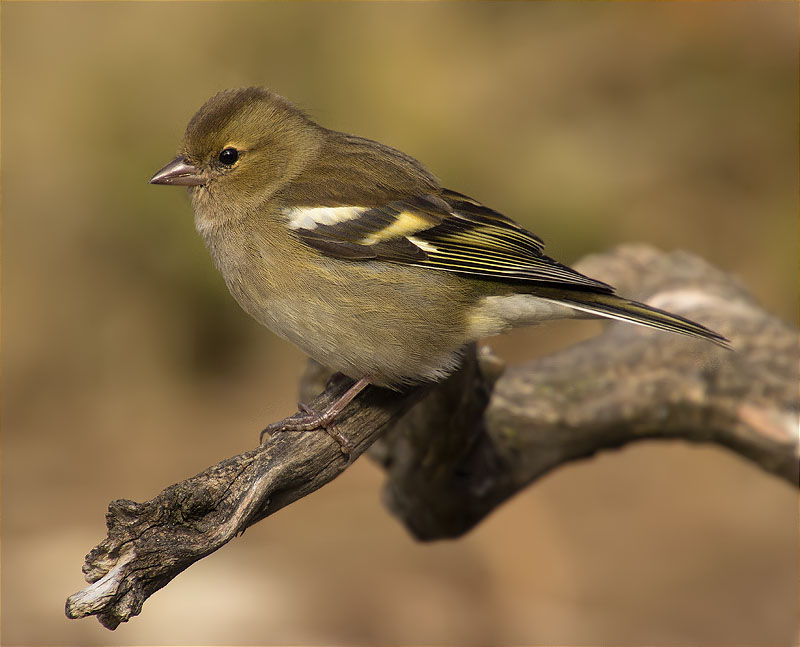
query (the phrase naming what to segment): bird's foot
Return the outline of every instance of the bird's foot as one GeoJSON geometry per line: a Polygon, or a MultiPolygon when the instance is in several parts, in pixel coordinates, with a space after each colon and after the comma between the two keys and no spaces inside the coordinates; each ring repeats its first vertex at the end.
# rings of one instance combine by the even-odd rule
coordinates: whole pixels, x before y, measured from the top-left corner
{"type": "Polygon", "coordinates": [[[264,436],[283,431],[312,431],[322,429],[338,443],[343,454],[348,457],[348,463],[352,459],[353,443],[348,437],[335,429],[335,420],[338,416],[347,406],[369,383],[366,377],[358,380],[322,412],[316,412],[303,403],[298,403],[299,412],[279,422],[271,424],[262,431],[260,437],[260,443],[264,444],[264,436]]]}
{"type": "Polygon", "coordinates": [[[304,404],[299,402],[301,412],[269,425],[260,433],[260,444],[265,443],[265,438],[279,432],[307,432],[321,430],[325,431],[329,436],[339,444],[342,453],[349,458],[352,454],[353,446],[352,441],[345,435],[336,429],[334,420],[337,412],[329,410],[319,413],[314,411],[304,404]]]}

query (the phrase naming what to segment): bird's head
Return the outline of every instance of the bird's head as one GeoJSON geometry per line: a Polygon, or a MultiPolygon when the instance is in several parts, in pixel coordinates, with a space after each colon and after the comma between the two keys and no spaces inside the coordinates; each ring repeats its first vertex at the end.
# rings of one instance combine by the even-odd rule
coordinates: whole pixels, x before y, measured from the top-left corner
{"type": "Polygon", "coordinates": [[[153,176],[149,182],[156,184],[180,185],[189,187],[196,215],[208,225],[220,224],[241,217],[260,206],[295,177],[320,147],[322,129],[284,98],[264,88],[251,87],[220,92],[204,104],[189,122],[177,157],[153,176]]]}

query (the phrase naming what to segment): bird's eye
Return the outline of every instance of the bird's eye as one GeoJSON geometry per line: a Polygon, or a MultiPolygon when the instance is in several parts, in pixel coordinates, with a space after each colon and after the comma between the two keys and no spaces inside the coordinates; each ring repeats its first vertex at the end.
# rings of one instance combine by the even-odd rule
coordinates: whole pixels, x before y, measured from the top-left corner
{"type": "Polygon", "coordinates": [[[237,161],[239,157],[239,153],[237,149],[231,147],[227,147],[221,151],[218,157],[220,163],[226,166],[233,166],[237,161]]]}

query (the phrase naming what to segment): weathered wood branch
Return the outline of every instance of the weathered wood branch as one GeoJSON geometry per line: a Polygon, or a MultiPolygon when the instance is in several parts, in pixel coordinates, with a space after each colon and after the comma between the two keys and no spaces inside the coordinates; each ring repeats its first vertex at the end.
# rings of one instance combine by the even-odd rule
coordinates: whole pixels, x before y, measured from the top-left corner
{"type": "MultiPolygon", "coordinates": [[[[125,500],[112,501],[106,516],[108,536],[86,556],[83,572],[90,585],[67,600],[66,615],[72,619],[96,614],[101,624],[110,629],[138,614],[147,598],[196,561],[215,551],[256,522],[323,486],[339,474],[381,435],[387,426],[403,414],[426,390],[420,388],[403,395],[369,386],[357,402],[344,413],[339,429],[353,442],[350,459],[343,455],[339,445],[325,432],[276,434],[259,447],[228,459],[185,481],[168,487],[152,500],[142,503],[125,500]]],[[[320,410],[335,400],[349,385],[343,382],[334,385],[313,401],[311,406],[320,410]]]]}
{"type": "MultiPolygon", "coordinates": [[[[353,459],[366,450],[387,470],[386,504],[420,540],[462,535],[510,496],[556,466],[644,438],[672,438],[721,444],[796,486],[798,481],[798,333],[764,311],[731,277],[686,253],[663,254],[645,246],[628,246],[609,254],[585,258],[578,269],[617,286],[620,292],[698,320],[732,339],[734,353],[694,339],[613,323],[604,334],[553,355],[504,371],[490,355],[469,353],[462,369],[442,384],[397,393],[370,387],[348,407],[337,428],[353,440],[353,459]]],[[[280,433],[264,445],[224,461],[140,504],[125,500],[112,502],[107,515],[108,537],[88,554],[83,570],[90,586],[68,598],[66,611],[71,619],[95,614],[103,625],[112,629],[140,612],[144,600],[197,560],[213,552],[254,523],[327,483],[350,464],[327,433],[280,433]]],[[[319,393],[327,375],[312,364],[303,383],[304,392],[319,393]]],[[[311,403],[316,409],[333,400],[348,384],[336,383],[311,403]]]]}

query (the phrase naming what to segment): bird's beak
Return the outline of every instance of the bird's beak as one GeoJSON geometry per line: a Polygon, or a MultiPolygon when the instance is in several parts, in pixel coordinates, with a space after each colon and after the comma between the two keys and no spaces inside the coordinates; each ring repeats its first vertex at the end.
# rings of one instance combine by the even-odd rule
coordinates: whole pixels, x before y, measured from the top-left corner
{"type": "Polygon", "coordinates": [[[153,184],[178,185],[187,186],[198,186],[204,184],[206,180],[197,167],[187,162],[183,156],[179,156],[174,160],[155,173],[148,183],[153,184]]]}

